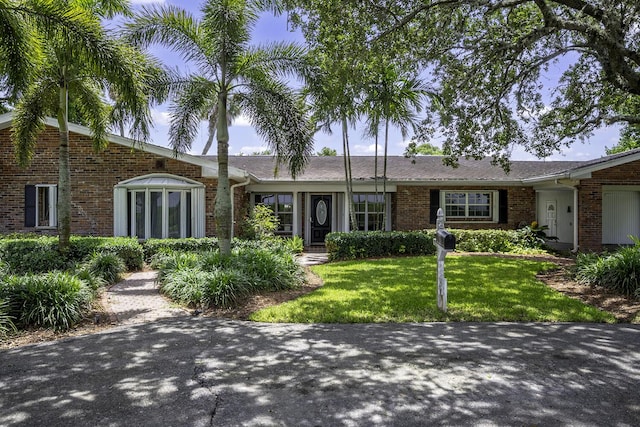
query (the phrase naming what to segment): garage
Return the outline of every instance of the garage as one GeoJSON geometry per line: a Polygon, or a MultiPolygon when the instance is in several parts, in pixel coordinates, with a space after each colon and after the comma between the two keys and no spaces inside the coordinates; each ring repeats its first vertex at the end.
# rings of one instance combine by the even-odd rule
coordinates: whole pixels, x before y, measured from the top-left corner
{"type": "Polygon", "coordinates": [[[630,235],[637,237],[640,233],[640,191],[616,190],[605,190],[603,193],[602,205],[603,209],[602,220],[602,243],[610,245],[633,244],[630,235]]]}

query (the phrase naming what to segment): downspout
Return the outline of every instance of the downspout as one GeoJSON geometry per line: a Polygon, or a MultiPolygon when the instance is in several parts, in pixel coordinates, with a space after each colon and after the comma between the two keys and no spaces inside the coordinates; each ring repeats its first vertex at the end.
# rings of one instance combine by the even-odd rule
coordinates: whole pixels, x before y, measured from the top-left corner
{"type": "Polygon", "coordinates": [[[231,185],[230,188],[231,204],[232,212],[231,235],[232,240],[234,236],[235,222],[235,200],[234,202],[235,189],[239,187],[245,186],[249,184],[251,180],[251,176],[247,176],[245,181],[235,184],[231,185]]]}

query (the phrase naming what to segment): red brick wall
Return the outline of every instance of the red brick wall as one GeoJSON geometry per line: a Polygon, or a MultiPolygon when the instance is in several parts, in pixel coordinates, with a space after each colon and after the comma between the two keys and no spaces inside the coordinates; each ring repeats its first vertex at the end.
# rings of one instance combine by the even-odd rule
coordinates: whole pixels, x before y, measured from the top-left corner
{"type": "Polygon", "coordinates": [[[485,186],[479,187],[464,186],[448,187],[420,186],[404,186],[398,185],[395,199],[396,205],[393,211],[393,222],[396,230],[407,231],[434,228],[435,224],[429,224],[430,194],[430,189],[445,191],[449,189],[456,190],[508,190],[508,222],[504,224],[481,222],[460,222],[451,224],[451,228],[474,229],[516,229],[522,224],[530,224],[536,217],[535,207],[536,203],[535,192],[532,187],[489,187],[485,186]]]}
{"type": "MultiPolygon", "coordinates": [[[[106,150],[96,153],[93,149],[89,137],[70,133],[70,157],[72,192],[72,233],[79,235],[113,236],[113,189],[116,184],[125,180],[152,173],[167,173],[195,180],[205,184],[206,216],[206,232],[207,236],[215,234],[214,215],[213,211],[217,180],[201,177],[201,167],[183,162],[176,159],[163,157],[111,143],[106,150]]],[[[39,138],[33,160],[28,168],[22,169],[17,166],[10,138],[10,129],[0,130],[0,173],[2,181],[0,188],[0,233],[21,232],[56,233],[56,230],[40,230],[24,227],[24,185],[57,184],[58,178],[58,129],[48,127],[39,138]]]]}
{"type": "Polygon", "coordinates": [[[591,179],[581,180],[579,188],[579,217],[578,240],[580,249],[598,251],[602,249],[602,185],[640,185],[640,161],[635,161],[619,166],[599,171],[592,173],[591,179]]]}

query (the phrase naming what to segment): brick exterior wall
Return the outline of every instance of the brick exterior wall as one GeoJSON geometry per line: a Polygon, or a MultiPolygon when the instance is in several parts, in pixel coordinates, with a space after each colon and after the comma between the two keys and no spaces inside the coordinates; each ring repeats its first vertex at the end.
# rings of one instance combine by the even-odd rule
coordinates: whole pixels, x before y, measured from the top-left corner
{"type": "Polygon", "coordinates": [[[447,187],[425,186],[404,186],[398,185],[395,197],[395,207],[392,211],[393,217],[392,221],[396,230],[405,231],[435,228],[435,224],[430,222],[429,214],[431,201],[430,190],[446,191],[451,190],[463,190],[467,191],[482,190],[507,190],[508,209],[507,223],[500,224],[491,222],[460,222],[451,224],[450,228],[473,229],[515,229],[524,224],[530,224],[536,217],[536,198],[534,189],[530,187],[490,187],[486,186],[478,187],[465,186],[447,187]]]}
{"type": "Polygon", "coordinates": [[[602,214],[603,210],[602,201],[602,185],[640,185],[640,161],[635,161],[623,165],[602,170],[592,173],[591,179],[581,180],[579,187],[578,239],[580,250],[598,251],[602,249],[602,214]]]}
{"type": "MultiPolygon", "coordinates": [[[[162,173],[171,174],[205,183],[205,200],[206,236],[215,235],[214,208],[217,180],[201,177],[201,167],[183,162],[179,160],[131,149],[121,145],[110,143],[106,150],[97,153],[93,150],[90,138],[79,134],[70,133],[70,157],[72,192],[72,215],[71,232],[76,235],[113,236],[113,189],[116,184],[125,180],[152,173],[162,173]]],[[[0,130],[0,173],[1,177],[0,198],[0,233],[21,232],[30,232],[55,234],[57,230],[47,230],[24,227],[25,185],[58,184],[58,132],[56,128],[47,127],[39,138],[33,160],[28,168],[22,169],[17,166],[10,137],[10,129],[0,130]]]]}

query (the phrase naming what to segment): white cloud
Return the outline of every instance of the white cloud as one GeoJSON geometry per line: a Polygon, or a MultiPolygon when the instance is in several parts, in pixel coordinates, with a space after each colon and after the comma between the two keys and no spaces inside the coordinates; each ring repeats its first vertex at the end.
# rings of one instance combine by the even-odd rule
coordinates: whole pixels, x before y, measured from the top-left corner
{"type": "MultiPolygon", "coordinates": [[[[375,150],[376,144],[362,145],[356,143],[351,150],[351,155],[375,155],[375,150]]],[[[378,144],[378,155],[382,155],[384,149],[382,145],[378,144]]]]}
{"type": "Polygon", "coordinates": [[[170,113],[166,111],[161,111],[156,109],[152,109],[151,114],[153,121],[154,126],[169,126],[170,122],[170,113]]]}
{"type": "Polygon", "coordinates": [[[262,152],[268,149],[269,148],[265,145],[258,145],[254,146],[244,146],[240,147],[240,149],[236,151],[231,148],[231,154],[236,154],[251,155],[254,153],[262,152]]]}
{"type": "Polygon", "coordinates": [[[251,124],[248,117],[242,114],[241,115],[235,118],[232,124],[232,126],[242,127],[246,127],[251,126],[251,124]]]}

